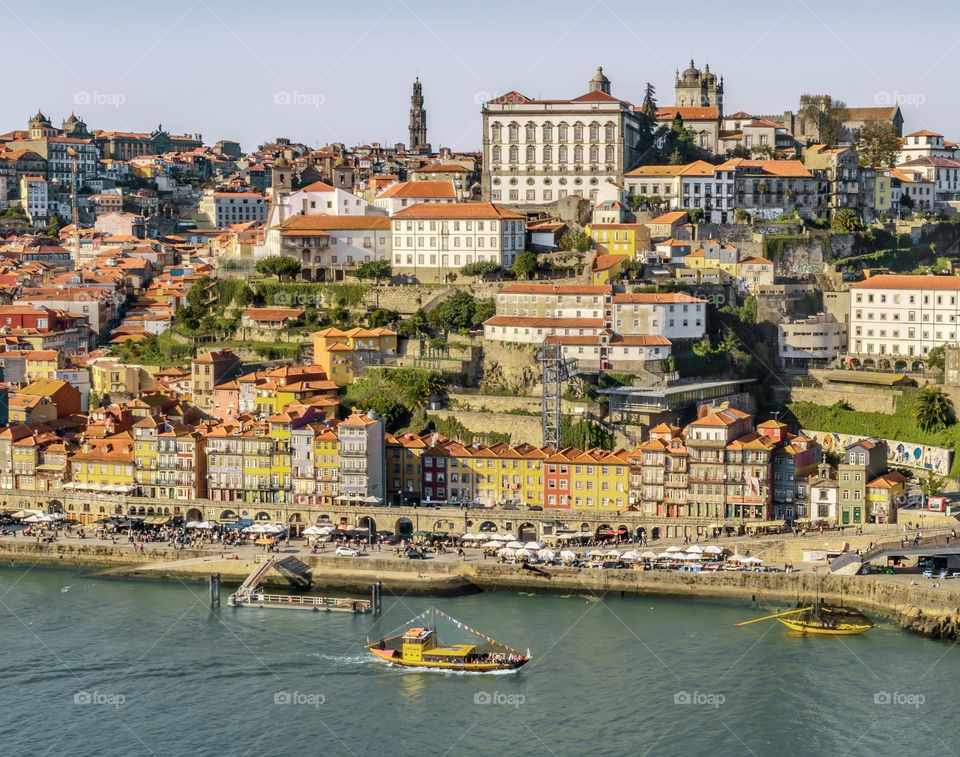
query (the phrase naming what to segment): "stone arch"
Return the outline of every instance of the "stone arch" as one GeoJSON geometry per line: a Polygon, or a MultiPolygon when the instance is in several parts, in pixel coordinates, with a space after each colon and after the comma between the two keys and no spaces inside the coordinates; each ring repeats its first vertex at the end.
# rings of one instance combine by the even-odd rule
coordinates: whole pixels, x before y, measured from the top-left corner
{"type": "Polygon", "coordinates": [[[862,367],[866,369],[871,369],[875,368],[875,362],[873,358],[865,358],[862,362],[862,367]]]}
{"type": "Polygon", "coordinates": [[[187,521],[203,521],[203,514],[201,509],[195,507],[187,509],[186,518],[187,521]]]}
{"type": "Polygon", "coordinates": [[[606,523],[602,523],[595,529],[595,534],[598,538],[601,534],[601,532],[611,532],[604,534],[608,539],[613,532],[612,527],[606,523]]]}
{"type": "Polygon", "coordinates": [[[63,503],[59,500],[54,499],[49,501],[48,506],[48,513],[63,513],[63,503]]]}
{"type": "Polygon", "coordinates": [[[890,370],[890,362],[887,358],[882,358],[878,361],[877,366],[879,370],[886,371],[890,370]]]}
{"type": "Polygon", "coordinates": [[[903,359],[899,359],[894,362],[894,369],[897,371],[907,371],[908,367],[907,361],[903,359]]]}
{"type": "Polygon", "coordinates": [[[414,531],[413,521],[406,517],[399,517],[395,524],[395,532],[398,537],[411,537],[414,531]]]}
{"type": "Polygon", "coordinates": [[[912,372],[923,372],[924,368],[925,368],[923,360],[913,360],[911,367],[912,372]]]}
{"type": "Polygon", "coordinates": [[[256,513],[254,520],[259,521],[270,521],[271,517],[269,513],[265,511],[260,511],[256,513]]]}
{"type": "Polygon", "coordinates": [[[520,542],[536,541],[538,535],[536,525],[530,522],[523,522],[518,528],[517,535],[520,542]]]}
{"type": "Polygon", "coordinates": [[[651,540],[658,540],[662,538],[662,529],[659,527],[653,527],[651,530],[651,540]]]}
{"type": "Polygon", "coordinates": [[[586,522],[584,522],[580,524],[580,532],[583,533],[588,533],[592,531],[590,524],[586,522]]]}
{"type": "Polygon", "coordinates": [[[294,512],[290,514],[288,520],[288,527],[290,532],[295,535],[299,536],[304,526],[304,520],[302,514],[294,512]]]}
{"type": "Polygon", "coordinates": [[[329,524],[331,521],[331,516],[327,514],[320,514],[317,518],[317,524],[329,524]]]}
{"type": "Polygon", "coordinates": [[[377,528],[375,520],[369,516],[363,516],[358,519],[357,524],[358,528],[366,528],[369,530],[369,534],[372,538],[376,534],[377,528]]]}
{"type": "Polygon", "coordinates": [[[223,510],[220,515],[220,520],[236,520],[238,516],[236,512],[228,509],[229,510],[223,510]]]}
{"type": "Polygon", "coordinates": [[[630,536],[630,530],[625,524],[621,524],[616,528],[617,539],[622,541],[629,540],[630,536]]]}
{"type": "Polygon", "coordinates": [[[646,528],[642,526],[636,528],[635,533],[636,538],[641,541],[645,539],[647,534],[646,528]]]}
{"type": "Polygon", "coordinates": [[[496,523],[488,520],[481,523],[479,529],[482,532],[489,532],[494,533],[498,531],[498,527],[496,523]]]}

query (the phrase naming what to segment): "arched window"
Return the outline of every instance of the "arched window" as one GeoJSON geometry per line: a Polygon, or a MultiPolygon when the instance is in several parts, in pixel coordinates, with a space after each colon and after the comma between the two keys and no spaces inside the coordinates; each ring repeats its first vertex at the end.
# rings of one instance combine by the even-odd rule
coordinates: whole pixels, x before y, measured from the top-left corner
{"type": "Polygon", "coordinates": [[[508,128],[508,137],[510,142],[515,142],[518,140],[519,128],[516,123],[511,123],[508,128]]]}
{"type": "Polygon", "coordinates": [[[591,142],[595,142],[599,141],[599,137],[600,129],[599,125],[595,122],[590,124],[589,130],[590,140],[591,142]]]}
{"type": "Polygon", "coordinates": [[[590,162],[593,163],[597,163],[599,160],[599,150],[597,145],[591,145],[589,150],[590,162]]]}
{"type": "Polygon", "coordinates": [[[542,142],[551,142],[553,138],[553,127],[551,123],[547,122],[542,127],[542,142]]]}
{"type": "Polygon", "coordinates": [[[549,144],[543,147],[543,162],[546,164],[552,163],[553,157],[552,148],[549,144]]]}
{"type": "Polygon", "coordinates": [[[568,149],[566,145],[560,145],[558,149],[558,159],[559,163],[563,164],[567,163],[568,159],[568,149]]]}
{"type": "Polygon", "coordinates": [[[583,142],[583,123],[578,123],[574,125],[574,142],[583,142]]]}
{"type": "Polygon", "coordinates": [[[536,142],[536,126],[532,123],[528,123],[526,126],[526,133],[525,138],[527,142],[536,142]]]}
{"type": "Polygon", "coordinates": [[[526,154],[525,159],[526,163],[531,164],[536,162],[536,151],[534,145],[528,145],[526,149],[526,154]]]}
{"type": "Polygon", "coordinates": [[[613,145],[608,145],[605,149],[605,162],[612,163],[615,159],[615,149],[613,145]]]}
{"type": "Polygon", "coordinates": [[[509,147],[509,162],[514,163],[518,162],[518,148],[515,144],[509,147]]]}
{"type": "Polygon", "coordinates": [[[581,163],[583,160],[583,150],[582,145],[578,144],[574,146],[574,163],[581,163]]]}
{"type": "Polygon", "coordinates": [[[616,128],[614,123],[608,122],[605,127],[605,142],[612,142],[615,140],[616,128]]]}
{"type": "Polygon", "coordinates": [[[501,149],[499,145],[492,147],[492,161],[495,163],[499,163],[501,160],[501,149]]]}

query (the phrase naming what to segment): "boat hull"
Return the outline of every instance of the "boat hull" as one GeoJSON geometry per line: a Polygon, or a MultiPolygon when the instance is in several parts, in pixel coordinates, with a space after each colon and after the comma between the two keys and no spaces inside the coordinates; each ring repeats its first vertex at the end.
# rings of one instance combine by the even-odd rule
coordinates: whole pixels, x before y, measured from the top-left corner
{"type": "Polygon", "coordinates": [[[383,650],[373,647],[368,647],[368,651],[380,660],[395,666],[422,669],[432,669],[448,671],[463,672],[485,673],[519,669],[528,662],[530,658],[525,658],[515,662],[501,663],[465,663],[461,664],[455,663],[419,661],[408,661],[394,655],[390,649],[383,650]]]}
{"type": "Polygon", "coordinates": [[[778,621],[788,628],[799,633],[810,635],[833,636],[859,635],[873,628],[873,624],[838,624],[833,627],[825,627],[818,624],[808,623],[787,618],[777,618],[778,621]]]}

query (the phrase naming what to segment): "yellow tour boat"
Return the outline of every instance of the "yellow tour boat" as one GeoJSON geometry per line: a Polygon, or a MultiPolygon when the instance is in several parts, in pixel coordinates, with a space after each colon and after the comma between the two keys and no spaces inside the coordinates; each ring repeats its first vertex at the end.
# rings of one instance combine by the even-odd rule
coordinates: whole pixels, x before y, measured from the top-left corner
{"type": "Polygon", "coordinates": [[[385,637],[375,642],[368,641],[366,647],[369,652],[382,661],[398,666],[479,673],[518,669],[531,660],[529,649],[526,654],[494,640],[437,610],[431,613],[443,615],[459,628],[483,639],[481,644],[441,644],[438,638],[435,621],[432,626],[410,626],[401,633],[385,637]]]}

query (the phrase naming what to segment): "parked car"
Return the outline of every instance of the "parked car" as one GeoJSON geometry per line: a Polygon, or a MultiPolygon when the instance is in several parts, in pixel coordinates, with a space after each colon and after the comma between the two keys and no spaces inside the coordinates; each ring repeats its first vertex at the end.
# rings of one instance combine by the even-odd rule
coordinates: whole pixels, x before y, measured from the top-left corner
{"type": "Polygon", "coordinates": [[[405,556],[409,559],[418,559],[422,560],[426,559],[424,552],[412,548],[405,551],[405,556]]]}
{"type": "Polygon", "coordinates": [[[351,557],[360,557],[360,551],[348,546],[340,546],[336,548],[335,553],[336,556],[351,557]]]}

